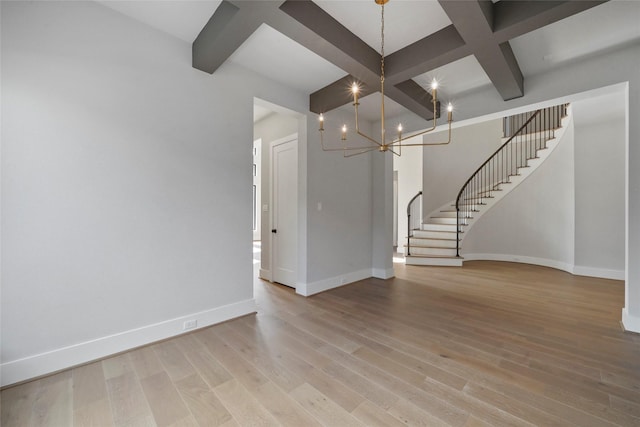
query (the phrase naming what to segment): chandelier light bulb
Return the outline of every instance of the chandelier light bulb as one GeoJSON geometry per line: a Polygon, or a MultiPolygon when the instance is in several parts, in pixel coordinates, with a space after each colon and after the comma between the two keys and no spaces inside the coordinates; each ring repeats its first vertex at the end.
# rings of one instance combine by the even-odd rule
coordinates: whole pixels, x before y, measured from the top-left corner
{"type": "Polygon", "coordinates": [[[353,94],[357,94],[359,92],[359,88],[357,84],[357,83],[354,82],[352,85],[352,90],[353,94]]]}
{"type": "Polygon", "coordinates": [[[447,109],[450,113],[451,112],[453,111],[453,107],[451,103],[449,103],[447,109]]]}
{"type": "Polygon", "coordinates": [[[436,79],[433,79],[432,83],[431,84],[431,88],[432,90],[436,90],[438,87],[438,83],[436,79]]]}
{"type": "Polygon", "coordinates": [[[319,130],[322,131],[324,130],[324,117],[322,113],[321,113],[319,117],[319,121],[320,125],[319,130]]]}
{"type": "Polygon", "coordinates": [[[448,112],[448,121],[449,123],[452,122],[452,115],[453,107],[451,103],[449,103],[447,108],[448,112]]]}
{"type": "Polygon", "coordinates": [[[403,129],[402,125],[400,123],[397,128],[399,134],[400,133],[401,133],[403,129]]]}
{"type": "Polygon", "coordinates": [[[346,140],[347,127],[346,124],[343,124],[342,129],[342,138],[340,139],[345,140],[346,140]]]}

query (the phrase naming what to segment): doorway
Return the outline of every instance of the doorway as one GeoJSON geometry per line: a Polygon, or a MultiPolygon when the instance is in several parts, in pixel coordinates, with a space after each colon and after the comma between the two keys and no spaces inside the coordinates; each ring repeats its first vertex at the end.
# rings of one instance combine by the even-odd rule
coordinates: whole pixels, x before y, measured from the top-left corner
{"type": "Polygon", "coordinates": [[[297,134],[272,142],[271,147],[271,214],[271,247],[272,271],[272,281],[295,288],[297,280],[297,237],[298,221],[297,208],[298,190],[297,186],[298,168],[298,143],[297,134]]]}

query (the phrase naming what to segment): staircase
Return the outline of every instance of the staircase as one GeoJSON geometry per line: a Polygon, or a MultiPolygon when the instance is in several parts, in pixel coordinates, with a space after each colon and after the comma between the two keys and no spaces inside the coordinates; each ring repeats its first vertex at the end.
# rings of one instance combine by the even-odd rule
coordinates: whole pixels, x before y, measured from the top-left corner
{"type": "MultiPolygon", "coordinates": [[[[461,246],[465,235],[478,218],[490,209],[538,168],[557,146],[570,119],[568,103],[509,117],[503,118],[503,144],[490,158],[486,160],[466,182],[460,190],[456,198],[428,215],[426,221],[410,230],[405,252],[406,263],[412,265],[451,266],[462,266],[463,259],[460,255],[461,246]]],[[[408,213],[415,209],[411,204],[416,202],[414,197],[408,208],[408,213]]]]}

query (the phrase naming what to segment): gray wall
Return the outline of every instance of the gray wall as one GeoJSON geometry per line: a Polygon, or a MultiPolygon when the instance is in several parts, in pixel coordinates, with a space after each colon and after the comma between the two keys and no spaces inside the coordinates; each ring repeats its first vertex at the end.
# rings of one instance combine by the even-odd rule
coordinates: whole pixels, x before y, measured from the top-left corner
{"type": "MultiPolygon", "coordinates": [[[[307,185],[308,229],[308,270],[307,285],[313,287],[320,282],[328,280],[338,285],[343,277],[347,283],[350,273],[367,272],[367,277],[371,276],[372,263],[371,259],[372,243],[372,157],[369,153],[350,158],[343,158],[342,151],[326,152],[322,151],[318,129],[317,118],[313,115],[309,122],[309,137],[307,161],[308,181],[307,185]]],[[[325,132],[327,146],[340,146],[340,136],[336,129],[345,122],[351,130],[354,128],[349,116],[337,111],[325,115],[325,132]]]]}
{"type": "Polygon", "coordinates": [[[484,213],[468,232],[464,239],[462,256],[484,259],[502,259],[536,263],[572,271],[574,264],[574,233],[575,229],[574,198],[574,149],[573,126],[571,122],[566,128],[563,137],[559,139],[559,144],[546,160],[525,180],[502,199],[491,209],[484,213]]]}
{"type": "MultiPolygon", "coordinates": [[[[609,111],[613,106],[609,103],[601,104],[597,102],[584,105],[578,102],[573,105],[576,123],[575,132],[575,179],[576,183],[575,200],[576,221],[575,264],[587,274],[592,270],[624,271],[625,227],[625,128],[624,107],[621,115],[602,114],[601,106],[606,104],[609,111]],[[592,108],[596,110],[583,111],[592,108]]],[[[615,102],[624,102],[624,97],[619,97],[615,102]]],[[[605,102],[610,99],[595,98],[605,102]]]]}
{"type": "Polygon", "coordinates": [[[253,311],[251,239],[251,184],[252,110],[255,96],[299,113],[299,280],[303,284],[371,270],[371,159],[367,156],[350,161],[319,151],[315,115],[308,114],[308,97],[228,62],[212,76],[191,68],[191,46],[93,2],[2,2],[2,259],[2,382],[12,383],[181,333],[183,320],[196,318],[201,326],[253,311]],[[323,211],[316,211],[317,202],[323,202],[323,211]]]}
{"type": "MultiPolygon", "coordinates": [[[[469,176],[501,145],[502,127],[502,120],[492,120],[452,129],[452,141],[447,145],[424,146],[423,157],[423,214],[425,218],[433,211],[450,202],[454,203],[458,192],[469,176]]],[[[433,134],[424,135],[424,143],[433,143],[447,140],[448,136],[446,130],[433,134]]]]}

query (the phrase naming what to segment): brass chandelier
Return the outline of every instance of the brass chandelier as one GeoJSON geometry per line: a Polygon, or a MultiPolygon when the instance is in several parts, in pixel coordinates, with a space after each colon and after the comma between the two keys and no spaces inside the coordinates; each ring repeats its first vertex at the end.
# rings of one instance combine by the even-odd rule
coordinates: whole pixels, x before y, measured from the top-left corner
{"type": "Polygon", "coordinates": [[[437,92],[438,84],[436,80],[432,80],[431,89],[433,108],[433,126],[428,129],[403,137],[401,123],[397,128],[397,137],[387,143],[385,132],[384,84],[385,80],[384,23],[384,6],[390,0],[374,0],[376,4],[381,5],[381,63],[380,82],[381,104],[381,132],[380,141],[362,132],[359,127],[358,103],[359,86],[357,82],[353,82],[351,89],[353,96],[353,104],[355,112],[355,127],[356,133],[367,141],[369,145],[349,146],[347,139],[347,127],[344,123],[341,129],[342,147],[331,148],[325,147],[324,134],[324,116],[321,112],[319,119],[319,127],[321,146],[324,151],[343,151],[344,157],[350,157],[376,150],[380,152],[390,152],[400,157],[402,147],[417,146],[442,145],[447,144],[451,141],[451,125],[453,118],[453,108],[451,103],[448,104],[448,140],[444,142],[430,143],[416,143],[402,144],[404,140],[425,134],[436,129],[437,113],[437,92]]]}

